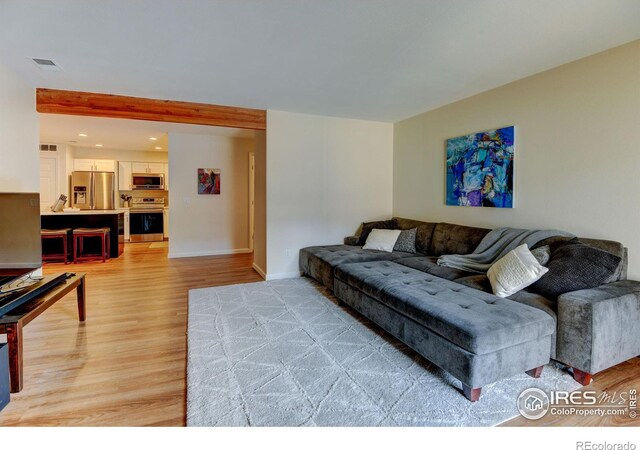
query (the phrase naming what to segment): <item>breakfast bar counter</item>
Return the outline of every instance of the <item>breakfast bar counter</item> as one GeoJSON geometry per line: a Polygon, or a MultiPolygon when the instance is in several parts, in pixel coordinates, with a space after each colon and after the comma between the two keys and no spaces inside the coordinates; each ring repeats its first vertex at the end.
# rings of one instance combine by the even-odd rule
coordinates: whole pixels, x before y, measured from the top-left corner
{"type": "MultiPolygon", "coordinates": [[[[110,228],[110,258],[116,258],[124,252],[124,210],[87,210],[55,212],[49,211],[41,211],[41,226],[43,229],[82,228],[110,228]]],[[[69,243],[71,246],[71,239],[69,243]]]]}

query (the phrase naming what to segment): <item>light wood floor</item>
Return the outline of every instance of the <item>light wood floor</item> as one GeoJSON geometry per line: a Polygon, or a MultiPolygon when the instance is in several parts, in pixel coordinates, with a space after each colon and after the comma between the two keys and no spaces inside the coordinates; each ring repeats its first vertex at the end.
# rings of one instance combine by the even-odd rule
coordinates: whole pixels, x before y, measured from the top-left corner
{"type": "Polygon", "coordinates": [[[186,345],[187,295],[189,289],[239,283],[263,281],[253,269],[251,254],[195,258],[167,259],[166,244],[128,244],[122,257],[104,263],[87,263],[75,265],[52,264],[45,266],[45,273],[70,271],[87,272],[87,320],[84,324],[78,323],[75,293],[60,301],[24,328],[25,369],[23,392],[11,395],[11,403],[0,413],[0,425],[46,426],[61,425],[67,426],[84,425],[99,426],[184,425],[186,398],[186,345]]]}
{"type": "MultiPolygon", "coordinates": [[[[47,426],[61,425],[120,426],[179,426],[185,424],[186,388],[186,344],[187,294],[189,289],[237,283],[261,281],[260,277],[251,267],[252,255],[240,255],[167,260],[166,244],[128,244],[123,257],[103,263],[89,263],[68,266],[52,264],[45,267],[45,273],[69,271],[87,272],[87,323],[79,324],[74,293],[60,301],[24,329],[25,347],[25,386],[22,392],[11,396],[11,402],[0,414],[0,425],[47,426]]],[[[589,389],[615,391],[640,388],[640,357],[598,374],[589,389]]],[[[509,426],[538,425],[640,425],[639,419],[600,417],[548,417],[534,422],[519,417],[505,424],[509,426]]]]}

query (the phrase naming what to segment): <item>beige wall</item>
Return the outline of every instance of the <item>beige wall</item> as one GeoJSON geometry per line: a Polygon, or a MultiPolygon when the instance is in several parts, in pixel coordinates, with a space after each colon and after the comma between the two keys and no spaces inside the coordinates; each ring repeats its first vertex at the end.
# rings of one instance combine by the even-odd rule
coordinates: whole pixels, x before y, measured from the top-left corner
{"type": "Polygon", "coordinates": [[[39,129],[38,118],[35,108],[35,90],[26,84],[7,68],[0,63],[0,192],[39,192],[39,129]]]}
{"type": "Polygon", "coordinates": [[[638,205],[638,180],[640,176],[640,40],[530,77],[397,123],[394,127],[394,176],[393,207],[394,215],[434,221],[443,221],[487,227],[506,226],[533,228],[560,228],[582,236],[619,240],[629,247],[630,261],[629,276],[640,280],[640,209],[638,205]],[[445,206],[445,142],[448,138],[508,125],[516,125],[515,209],[472,208],[445,206]]]}
{"type": "Polygon", "coordinates": [[[199,134],[170,133],[169,138],[170,201],[169,226],[170,231],[169,250],[169,257],[199,256],[245,252],[249,252],[248,209],[249,196],[248,191],[248,153],[254,151],[253,139],[237,139],[219,136],[199,134]],[[219,168],[221,172],[221,195],[197,195],[197,168],[219,168]]]}
{"type": "Polygon", "coordinates": [[[341,243],[343,238],[354,233],[362,221],[389,217],[392,206],[392,180],[393,124],[273,111],[267,111],[267,279],[298,276],[298,249],[308,246],[341,243]]]}
{"type": "Polygon", "coordinates": [[[70,146],[70,151],[73,158],[82,159],[103,159],[121,161],[166,162],[168,161],[168,152],[152,151],[134,151],[105,148],[85,147],[80,147],[70,146]]]}
{"type": "Polygon", "coordinates": [[[255,166],[254,231],[254,267],[262,276],[266,276],[267,272],[267,250],[266,219],[267,207],[266,202],[267,198],[266,191],[267,187],[266,170],[267,159],[266,148],[266,132],[262,131],[255,131],[255,138],[254,148],[255,156],[255,166]]]}

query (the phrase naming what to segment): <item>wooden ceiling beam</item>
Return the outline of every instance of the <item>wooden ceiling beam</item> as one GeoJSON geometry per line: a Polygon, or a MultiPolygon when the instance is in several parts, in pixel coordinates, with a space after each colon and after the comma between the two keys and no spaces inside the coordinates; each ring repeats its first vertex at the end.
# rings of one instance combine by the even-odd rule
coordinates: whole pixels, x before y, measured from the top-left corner
{"type": "Polygon", "coordinates": [[[266,130],[266,111],[262,110],[209,104],[142,98],[108,94],[37,88],[36,93],[36,110],[41,113],[73,115],[179,123],[261,130],[266,130]]]}

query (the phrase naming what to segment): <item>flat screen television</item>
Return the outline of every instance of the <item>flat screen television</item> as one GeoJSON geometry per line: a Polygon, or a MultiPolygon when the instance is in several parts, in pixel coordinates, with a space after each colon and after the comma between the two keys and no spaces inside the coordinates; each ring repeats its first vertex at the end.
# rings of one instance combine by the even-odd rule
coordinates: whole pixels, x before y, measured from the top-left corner
{"type": "Polygon", "coordinates": [[[40,216],[40,201],[38,193],[0,193],[0,285],[10,280],[24,275],[41,267],[42,253],[40,231],[41,227],[40,216]]]}

